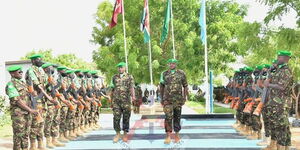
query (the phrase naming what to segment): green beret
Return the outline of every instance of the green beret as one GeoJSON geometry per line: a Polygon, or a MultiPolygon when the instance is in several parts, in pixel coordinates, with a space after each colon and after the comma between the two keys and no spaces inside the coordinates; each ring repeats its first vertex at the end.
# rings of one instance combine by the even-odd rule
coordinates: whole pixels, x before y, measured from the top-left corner
{"type": "Polygon", "coordinates": [[[54,65],[50,63],[46,63],[42,65],[42,68],[46,68],[50,66],[52,66],[54,65]]]}
{"type": "Polygon", "coordinates": [[[237,73],[241,72],[238,70],[233,71],[236,73],[237,73]]]}
{"type": "Polygon", "coordinates": [[[40,54],[35,54],[29,57],[29,59],[32,59],[40,58],[44,57],[40,54]]]}
{"type": "Polygon", "coordinates": [[[282,50],[280,51],[278,51],[277,54],[279,56],[287,56],[291,57],[292,53],[288,51],[282,50]]]}
{"type": "Polygon", "coordinates": [[[97,71],[95,70],[93,70],[89,72],[93,75],[96,75],[97,73],[97,71]]]}
{"type": "Polygon", "coordinates": [[[262,65],[258,65],[257,67],[256,65],[256,69],[261,70],[265,67],[262,65]]]}
{"type": "Polygon", "coordinates": [[[22,70],[22,67],[18,65],[13,65],[9,67],[8,66],[7,71],[12,72],[19,70],[22,70]]]}
{"type": "Polygon", "coordinates": [[[69,74],[74,73],[74,70],[67,70],[66,73],[69,74]]]}
{"type": "Polygon", "coordinates": [[[84,70],[81,72],[85,73],[89,73],[91,71],[87,70],[84,70]]]}
{"type": "Polygon", "coordinates": [[[117,64],[117,67],[125,67],[126,65],[126,63],[124,62],[119,62],[121,63],[117,64]]]}
{"type": "Polygon", "coordinates": [[[171,63],[178,63],[178,60],[174,59],[170,59],[166,62],[171,63]]]}
{"type": "Polygon", "coordinates": [[[68,69],[64,66],[60,66],[56,68],[58,69],[56,70],[63,70],[68,69]]]}
{"type": "Polygon", "coordinates": [[[253,72],[254,69],[251,67],[245,67],[245,71],[252,72],[253,72]]]}
{"type": "Polygon", "coordinates": [[[272,60],[272,62],[273,64],[279,62],[277,61],[279,60],[276,59],[272,60]]]}
{"type": "Polygon", "coordinates": [[[76,73],[81,72],[83,72],[79,69],[76,69],[74,72],[76,73]]]}
{"type": "Polygon", "coordinates": [[[269,64],[265,64],[264,63],[263,68],[270,68],[272,66],[269,64]]]}

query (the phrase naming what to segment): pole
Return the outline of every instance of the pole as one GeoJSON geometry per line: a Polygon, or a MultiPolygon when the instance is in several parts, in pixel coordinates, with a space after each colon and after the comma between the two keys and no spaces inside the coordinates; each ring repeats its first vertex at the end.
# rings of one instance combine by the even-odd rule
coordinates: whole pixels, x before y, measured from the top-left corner
{"type": "Polygon", "coordinates": [[[128,56],[127,52],[127,48],[126,35],[125,20],[125,12],[124,5],[124,1],[122,1],[122,6],[123,12],[122,13],[123,25],[123,29],[124,43],[125,55],[126,69],[127,74],[128,72],[128,63],[127,54],[128,56]]]}
{"type": "Polygon", "coordinates": [[[173,50],[173,58],[175,59],[176,58],[175,43],[174,33],[173,22],[173,17],[172,4],[172,0],[170,0],[170,5],[171,9],[170,7],[171,13],[171,24],[172,36],[173,50]]]}
{"type": "Polygon", "coordinates": [[[151,39],[150,39],[148,44],[149,46],[148,53],[149,53],[148,57],[149,55],[149,64],[150,78],[151,88],[152,90],[153,82],[153,76],[152,72],[153,74],[152,69],[152,58],[151,43],[151,39]]]}
{"type": "Polygon", "coordinates": [[[211,113],[215,112],[212,110],[214,110],[213,101],[214,103],[213,94],[213,73],[214,72],[210,71],[210,113],[211,113]]]}
{"type": "MultiPolygon", "coordinates": [[[[206,93],[206,113],[209,114],[210,112],[210,102],[209,89],[209,85],[208,80],[209,82],[208,69],[208,59],[207,44],[207,36],[205,39],[205,77],[206,93]]],[[[206,30],[206,9],[204,12],[204,16],[205,32],[206,30]]]]}

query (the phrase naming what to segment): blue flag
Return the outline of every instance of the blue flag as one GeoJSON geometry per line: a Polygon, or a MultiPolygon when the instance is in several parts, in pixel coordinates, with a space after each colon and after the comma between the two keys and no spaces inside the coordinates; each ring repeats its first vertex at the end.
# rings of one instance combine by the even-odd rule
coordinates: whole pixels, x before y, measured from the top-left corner
{"type": "Polygon", "coordinates": [[[207,0],[202,0],[199,19],[199,24],[201,28],[201,39],[203,44],[207,43],[206,42],[206,9],[205,11],[206,7],[205,5],[206,1],[207,0]]]}

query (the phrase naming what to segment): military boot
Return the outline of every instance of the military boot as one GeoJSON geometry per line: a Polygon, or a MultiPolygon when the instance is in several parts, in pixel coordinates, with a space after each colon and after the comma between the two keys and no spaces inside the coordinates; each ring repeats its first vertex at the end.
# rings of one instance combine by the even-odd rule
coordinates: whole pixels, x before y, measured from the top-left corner
{"type": "Polygon", "coordinates": [[[277,144],[277,150],[285,150],[285,146],[283,146],[279,144],[277,144]]]}
{"type": "Polygon", "coordinates": [[[64,133],[60,133],[59,139],[58,140],[65,143],[69,142],[69,141],[66,137],[65,139],[64,133]]]}
{"type": "Polygon", "coordinates": [[[178,131],[177,133],[176,131],[175,136],[175,143],[179,143],[181,139],[178,131]]]}
{"type": "Polygon", "coordinates": [[[43,140],[38,140],[38,149],[41,150],[48,150],[44,145],[44,144],[43,140]]]}
{"type": "Polygon", "coordinates": [[[121,136],[120,132],[117,132],[113,139],[113,143],[116,143],[120,140],[121,136]]]}
{"type": "Polygon", "coordinates": [[[30,140],[30,149],[28,150],[38,150],[37,147],[36,140],[30,140]]]}
{"type": "Polygon", "coordinates": [[[52,144],[57,147],[63,147],[66,145],[64,144],[59,142],[56,137],[52,137],[52,144]]]}
{"type": "Polygon", "coordinates": [[[75,138],[71,136],[70,137],[70,133],[71,132],[67,131],[64,133],[64,137],[69,140],[74,140],[75,138]]]}
{"type": "Polygon", "coordinates": [[[260,142],[256,144],[259,146],[266,146],[270,144],[271,138],[272,137],[266,137],[260,142]]]}
{"type": "Polygon", "coordinates": [[[164,144],[170,144],[171,142],[171,132],[167,132],[166,134],[166,138],[165,139],[164,144]]]}
{"type": "Polygon", "coordinates": [[[269,145],[265,148],[262,150],[277,150],[277,142],[275,140],[271,140],[270,145],[269,145]]]}
{"type": "Polygon", "coordinates": [[[51,149],[55,147],[52,142],[50,137],[46,137],[46,146],[47,148],[51,148],[51,149]]]}
{"type": "Polygon", "coordinates": [[[126,143],[128,142],[128,136],[127,132],[124,131],[123,138],[122,136],[122,141],[126,143]]]}

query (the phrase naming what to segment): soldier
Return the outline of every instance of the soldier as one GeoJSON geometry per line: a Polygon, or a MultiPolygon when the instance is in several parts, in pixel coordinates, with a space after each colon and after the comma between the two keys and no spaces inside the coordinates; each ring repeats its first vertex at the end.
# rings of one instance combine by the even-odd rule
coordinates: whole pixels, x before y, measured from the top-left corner
{"type": "MultiPolygon", "coordinates": [[[[25,76],[26,80],[26,81],[33,90],[29,91],[32,96],[37,96],[41,95],[41,89],[43,89],[45,84],[45,74],[42,68],[41,67],[43,64],[42,59],[42,55],[38,54],[36,54],[29,57],[31,59],[32,65],[27,71],[25,76]]],[[[46,99],[44,98],[39,98],[41,99],[36,99],[37,101],[37,107],[41,116],[41,117],[37,116],[33,117],[31,129],[30,134],[30,150],[35,150],[36,148],[36,139],[38,142],[38,147],[40,150],[44,150],[46,149],[44,145],[43,139],[44,135],[44,122],[46,115],[47,110],[46,99]]]]}
{"type": "Polygon", "coordinates": [[[112,105],[114,118],[113,119],[113,123],[114,129],[116,132],[116,134],[113,140],[114,143],[118,142],[121,136],[120,133],[121,129],[120,126],[120,122],[122,115],[123,117],[122,125],[124,133],[123,138],[123,142],[127,142],[128,140],[127,134],[129,131],[129,124],[131,112],[131,106],[130,95],[132,99],[132,102],[136,100],[135,96],[134,87],[134,80],[133,76],[125,72],[126,68],[125,70],[126,63],[122,62],[117,65],[119,73],[119,74],[114,75],[112,78],[110,87],[112,88],[111,99],[112,97],[112,105]]]}
{"type": "MultiPolygon", "coordinates": [[[[63,142],[67,142],[72,139],[68,136],[68,130],[66,121],[68,110],[70,105],[67,105],[66,103],[62,103],[62,107],[60,113],[60,117],[59,132],[60,136],[59,137],[59,141],[63,142]]],[[[66,100],[67,96],[66,93],[67,87],[66,87],[68,80],[67,76],[66,71],[67,68],[63,66],[59,66],[58,68],[57,66],[58,76],[58,80],[57,80],[60,85],[61,85],[58,90],[61,93],[63,93],[62,99],[66,100]]]]}
{"type": "Polygon", "coordinates": [[[287,51],[278,51],[278,66],[277,71],[273,74],[271,82],[270,80],[264,80],[264,86],[270,89],[270,100],[268,104],[271,108],[270,112],[272,113],[270,118],[270,122],[272,131],[271,138],[271,144],[267,148],[273,149],[277,147],[278,150],[288,149],[291,144],[291,134],[290,130],[288,117],[291,106],[291,98],[290,100],[291,89],[293,82],[292,73],[288,66],[288,63],[291,56],[291,52],[287,51]]]}
{"type": "Polygon", "coordinates": [[[135,94],[136,100],[137,101],[133,101],[133,104],[134,110],[133,110],[135,114],[138,114],[140,111],[140,106],[142,102],[142,92],[141,88],[138,84],[137,82],[135,85],[135,92],[136,96],[135,94]]]}
{"type": "Polygon", "coordinates": [[[48,100],[47,103],[47,107],[48,109],[45,122],[44,132],[46,139],[46,146],[49,148],[53,148],[56,146],[63,146],[65,145],[61,143],[56,140],[56,139],[58,135],[58,121],[56,120],[59,116],[60,112],[60,107],[61,107],[57,100],[55,89],[55,85],[53,77],[54,72],[52,64],[48,63],[46,63],[41,66],[46,74],[46,78],[45,80],[49,82],[47,83],[46,84],[46,90],[49,95],[51,95],[52,100],[48,100]],[[51,139],[52,136],[52,141],[51,139]]]}
{"type": "Polygon", "coordinates": [[[180,141],[179,132],[181,129],[180,121],[181,117],[181,113],[182,107],[187,99],[188,95],[188,85],[186,77],[185,72],[176,68],[178,61],[175,59],[169,59],[168,61],[169,65],[169,69],[161,74],[160,81],[160,87],[162,99],[161,104],[163,105],[163,109],[165,114],[165,124],[164,122],[165,127],[166,137],[164,143],[166,144],[170,144],[171,140],[171,134],[174,127],[175,135],[175,143],[178,143],[180,141]]]}
{"type": "Polygon", "coordinates": [[[100,128],[100,126],[98,122],[99,121],[100,113],[100,109],[102,105],[101,100],[100,102],[101,98],[101,95],[100,90],[101,86],[98,74],[97,75],[97,71],[93,70],[95,71],[91,71],[92,79],[92,84],[94,100],[94,104],[98,104],[97,105],[93,107],[94,111],[94,117],[92,119],[92,125],[95,130],[99,128],[100,128]]]}
{"type": "Polygon", "coordinates": [[[23,71],[21,66],[13,65],[15,66],[11,66],[7,69],[11,76],[11,81],[7,83],[6,88],[6,94],[8,95],[10,102],[10,109],[12,122],[13,134],[13,150],[27,150],[28,146],[29,136],[32,118],[32,114],[38,115],[38,111],[31,108],[31,102],[28,96],[28,91],[26,83],[22,80],[22,75],[23,71]]]}

